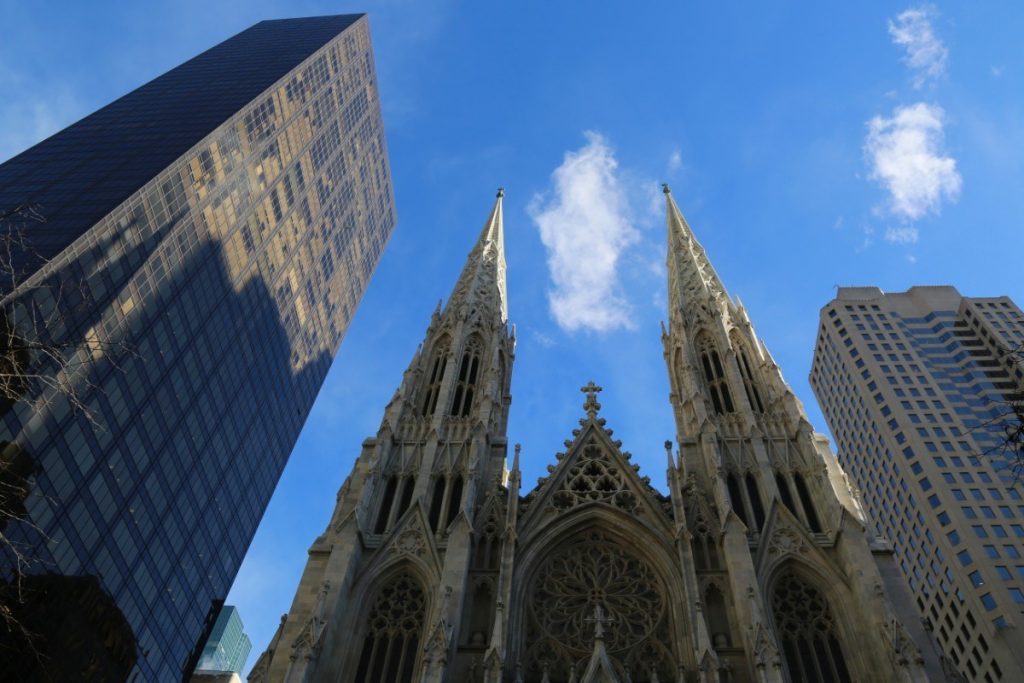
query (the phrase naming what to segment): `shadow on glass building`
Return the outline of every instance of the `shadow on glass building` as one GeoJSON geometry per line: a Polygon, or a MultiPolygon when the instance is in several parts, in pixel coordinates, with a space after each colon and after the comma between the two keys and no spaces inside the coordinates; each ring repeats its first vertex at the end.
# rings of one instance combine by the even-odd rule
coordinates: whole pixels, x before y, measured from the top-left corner
{"type": "Polygon", "coordinates": [[[31,340],[36,349],[11,361],[25,379],[0,415],[1,600],[17,627],[0,632],[0,670],[18,680],[184,680],[190,675],[309,410],[391,231],[395,216],[366,18],[355,15],[261,22],[0,166],[0,201],[12,206],[31,203],[42,223],[4,228],[24,230],[25,251],[14,254],[17,287],[3,290],[10,341],[31,340]],[[137,139],[135,151],[116,141],[113,159],[81,145],[119,136],[137,139]],[[235,99],[225,104],[194,97],[211,78],[235,99]],[[218,110],[191,117],[206,105],[218,110]]]}

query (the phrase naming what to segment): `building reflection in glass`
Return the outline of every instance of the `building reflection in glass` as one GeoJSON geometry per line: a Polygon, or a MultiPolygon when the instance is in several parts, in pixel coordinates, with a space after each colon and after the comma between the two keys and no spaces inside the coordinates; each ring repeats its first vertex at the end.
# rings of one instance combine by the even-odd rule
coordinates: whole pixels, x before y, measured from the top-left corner
{"type": "Polygon", "coordinates": [[[3,413],[0,432],[14,466],[0,469],[25,494],[18,500],[4,498],[4,579],[8,588],[19,574],[39,582],[94,581],[96,585],[65,584],[51,595],[106,595],[131,629],[119,632],[113,616],[104,621],[113,633],[109,681],[126,665],[139,680],[171,681],[189,674],[396,220],[366,17],[355,15],[261,22],[0,166],[0,206],[29,201],[46,221],[24,228],[25,249],[13,256],[20,286],[3,301],[16,325],[44,320],[42,329],[20,330],[64,345],[72,362],[48,364],[69,391],[30,380],[23,396],[3,413]]]}

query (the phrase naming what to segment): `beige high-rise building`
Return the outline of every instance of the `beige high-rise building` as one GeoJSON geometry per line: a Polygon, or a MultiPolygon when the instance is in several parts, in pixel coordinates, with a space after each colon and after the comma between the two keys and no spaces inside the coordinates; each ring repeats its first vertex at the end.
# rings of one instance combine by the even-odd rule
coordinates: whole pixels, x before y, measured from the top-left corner
{"type": "Polygon", "coordinates": [[[951,286],[914,287],[904,293],[884,293],[876,287],[840,288],[836,299],[823,308],[810,381],[837,443],[839,461],[854,483],[877,532],[892,540],[902,573],[925,620],[945,652],[948,663],[971,681],[1023,680],[1024,665],[1024,501],[1001,447],[1003,436],[999,413],[1013,394],[1021,390],[1024,373],[1010,352],[1024,344],[1024,314],[1008,297],[966,298],[951,286]]]}
{"type": "Polygon", "coordinates": [[[506,435],[516,341],[507,316],[501,194],[445,307],[436,311],[374,437],[366,440],[323,534],[314,541],[290,610],[248,678],[255,682],[430,683],[905,683],[941,679],[937,660],[895,568],[885,567],[892,551],[868,529],[825,438],[815,433],[739,302],[731,299],[666,188],[670,318],[662,337],[669,375],[678,449],[666,441],[667,491],[658,491],[631,461],[600,412],[599,386],[588,383],[579,422],[566,426],[564,449],[556,454],[527,454],[514,447],[510,470],[506,435]],[[528,457],[551,463],[535,487],[521,489],[520,462],[528,457]]]}

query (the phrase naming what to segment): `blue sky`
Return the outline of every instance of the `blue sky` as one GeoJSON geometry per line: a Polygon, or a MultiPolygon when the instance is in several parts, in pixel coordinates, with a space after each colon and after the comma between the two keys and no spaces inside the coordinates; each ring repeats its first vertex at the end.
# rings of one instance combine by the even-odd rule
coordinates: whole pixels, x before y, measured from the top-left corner
{"type": "Polygon", "coordinates": [[[368,11],[370,18],[400,221],[293,454],[229,598],[239,609],[254,643],[253,663],[291,602],[310,544],[328,521],[337,491],[366,436],[372,435],[439,299],[446,297],[493,201],[495,187],[505,185],[509,310],[518,332],[509,439],[522,443],[526,485],[542,473],[582,413],[579,387],[592,379],[603,386],[603,414],[655,484],[664,484],[663,441],[674,436],[657,324],[665,317],[664,222],[657,184],[666,180],[731,293],[739,296],[819,431],[826,429],[807,382],[819,309],[834,295],[834,286],[870,284],[897,291],[916,284],[955,284],[965,295],[1007,295],[1024,302],[1020,275],[1024,206],[1024,5],[1014,2],[911,4],[887,2],[835,3],[502,3],[371,1],[356,4],[297,1],[0,2],[6,37],[0,46],[0,160],[8,157],[248,25],[265,18],[368,11]]]}

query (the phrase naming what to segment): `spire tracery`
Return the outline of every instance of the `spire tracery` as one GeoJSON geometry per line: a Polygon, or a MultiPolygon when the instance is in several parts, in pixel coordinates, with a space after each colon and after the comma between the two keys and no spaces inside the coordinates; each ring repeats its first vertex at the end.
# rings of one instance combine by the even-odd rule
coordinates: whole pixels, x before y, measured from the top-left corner
{"type": "Polygon", "coordinates": [[[727,300],[726,290],[701,245],[696,239],[685,218],[675,202],[666,183],[663,187],[666,198],[667,211],[669,295],[671,311],[686,312],[691,315],[702,307],[713,307],[727,300]]]}
{"type": "Polygon", "coordinates": [[[466,318],[477,316],[491,322],[505,323],[507,319],[506,265],[504,253],[503,203],[504,191],[499,189],[494,206],[474,246],[468,256],[466,262],[443,312],[441,317],[454,315],[466,318]]]}

